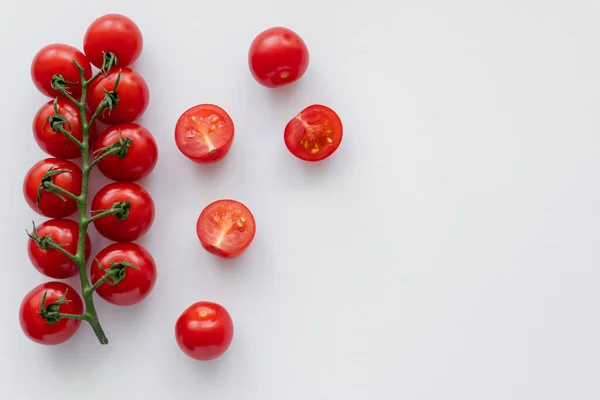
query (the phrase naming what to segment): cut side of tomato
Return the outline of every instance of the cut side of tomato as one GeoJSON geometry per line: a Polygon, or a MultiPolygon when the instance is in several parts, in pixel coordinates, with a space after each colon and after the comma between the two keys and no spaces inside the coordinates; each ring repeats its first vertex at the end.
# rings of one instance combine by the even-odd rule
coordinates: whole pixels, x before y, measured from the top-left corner
{"type": "Polygon", "coordinates": [[[284,140],[287,148],[293,155],[305,161],[315,162],[325,159],[335,152],[341,143],[343,135],[343,125],[337,113],[330,108],[323,105],[311,105],[303,110],[287,123],[284,132],[284,140]]]}
{"type": "Polygon", "coordinates": [[[225,157],[229,151],[233,141],[234,135],[234,124],[227,112],[218,106],[210,104],[201,104],[190,108],[181,115],[176,124],[175,131],[175,139],[178,149],[187,157],[193,161],[199,163],[209,163],[218,161],[225,157]]]}
{"type": "Polygon", "coordinates": [[[250,210],[243,204],[234,200],[218,200],[208,205],[201,213],[197,222],[197,235],[203,247],[211,253],[224,258],[232,258],[239,255],[248,248],[254,238],[256,230],[255,220],[250,210]]]}

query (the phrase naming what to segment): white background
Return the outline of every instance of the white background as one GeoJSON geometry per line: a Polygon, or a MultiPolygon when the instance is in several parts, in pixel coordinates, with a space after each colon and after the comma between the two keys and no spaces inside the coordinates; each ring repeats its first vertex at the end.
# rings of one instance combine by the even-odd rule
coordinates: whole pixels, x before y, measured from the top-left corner
{"type": "MultiPolygon", "coordinates": [[[[1,243],[2,253],[0,352],[2,399],[134,399],[305,400],[403,399],[418,400],[588,400],[600,398],[600,186],[600,4],[597,0],[399,1],[137,1],[3,1],[0,14],[2,145],[1,243]],[[161,158],[152,176],[142,182],[156,199],[157,215],[151,231],[139,242],[153,252],[160,274],[152,295],[137,307],[117,308],[97,300],[101,320],[111,343],[101,347],[87,325],[69,342],[52,348],[36,345],[21,334],[16,313],[26,291],[46,280],[31,266],[26,253],[26,236],[31,220],[44,221],[25,204],[20,187],[27,169],[43,156],[31,134],[32,117],[45,100],[29,80],[30,61],[39,48],[54,41],[81,47],[85,29],[94,18],[109,12],[122,12],[138,22],[145,39],[143,54],[135,65],[151,87],[151,103],[141,122],[156,136],[161,158]],[[247,50],[256,33],[273,25],[284,25],[298,31],[310,47],[310,69],[298,84],[278,90],[265,89],[252,79],[247,66],[247,50]],[[236,124],[236,139],[227,159],[213,166],[195,166],[179,153],[172,138],[175,121],[186,108],[206,101],[226,108],[236,124]],[[254,243],[241,258],[231,261],[218,260],[201,249],[195,233],[195,221],[203,206],[220,197],[242,200],[255,214],[258,230],[254,243]],[[217,301],[229,309],[235,323],[235,338],[227,354],[215,362],[201,363],[188,358],[177,348],[173,332],[175,319],[189,304],[201,300],[217,301]],[[345,125],[343,144],[331,158],[319,164],[305,164],[286,152],[282,128],[299,110],[312,103],[323,103],[337,110],[345,125]]],[[[108,243],[93,233],[94,254],[108,243]]],[[[92,190],[107,182],[96,173],[92,190]]]]}

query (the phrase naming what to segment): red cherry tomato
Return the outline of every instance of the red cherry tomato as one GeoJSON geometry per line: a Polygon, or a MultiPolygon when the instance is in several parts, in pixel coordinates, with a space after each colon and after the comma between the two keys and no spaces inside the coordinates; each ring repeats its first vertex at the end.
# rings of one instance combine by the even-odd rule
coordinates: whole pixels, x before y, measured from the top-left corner
{"type": "Polygon", "coordinates": [[[184,155],[193,161],[199,163],[211,163],[222,159],[226,156],[230,149],[234,138],[234,125],[232,120],[225,110],[215,105],[209,104],[201,104],[190,108],[181,115],[176,124],[175,133],[175,140],[178,148],[184,155]]]}
{"type": "Polygon", "coordinates": [[[111,52],[116,55],[119,66],[125,67],[137,60],[141,53],[143,45],[143,38],[140,30],[133,20],[123,15],[117,14],[107,14],[93,21],[85,33],[84,42],[84,51],[92,64],[99,68],[102,68],[104,59],[104,52],[111,52]]]}
{"type": "MultiPolygon", "coordinates": [[[[141,75],[135,71],[129,68],[122,68],[120,80],[117,88],[117,92],[119,100],[118,105],[111,110],[105,109],[98,118],[101,122],[111,125],[134,122],[137,119],[142,116],[148,105],[150,97],[149,89],[145,81],[141,75]]],[[[119,68],[113,68],[107,75],[99,78],[91,84],[88,90],[87,101],[90,110],[95,111],[100,103],[105,97],[105,88],[108,92],[113,90],[119,72],[119,68]]]]}
{"type": "Polygon", "coordinates": [[[21,303],[19,315],[21,328],[27,337],[37,343],[48,345],[57,345],[63,343],[72,337],[79,328],[82,320],[61,318],[59,321],[52,325],[47,322],[40,314],[40,306],[45,292],[46,293],[45,306],[47,307],[58,300],[64,295],[68,302],[58,305],[58,312],[66,314],[83,314],[84,308],[82,300],[80,296],[73,287],[62,282],[49,282],[40,285],[31,290],[24,298],[21,303]]]}
{"type": "Polygon", "coordinates": [[[224,258],[232,258],[237,256],[246,250],[253,240],[255,235],[256,230],[255,219],[249,209],[243,204],[237,201],[231,200],[218,200],[205,207],[198,218],[196,228],[198,237],[202,245],[208,252],[224,258]]]}
{"type": "Polygon", "coordinates": [[[131,142],[124,157],[120,158],[116,155],[111,155],[104,158],[98,163],[99,170],[108,178],[117,181],[136,181],[149,175],[156,165],[158,157],[158,150],[157,145],[153,136],[148,130],[137,124],[132,123],[117,125],[109,128],[100,134],[94,146],[94,151],[118,142],[122,139],[130,138],[131,142]]]}
{"type": "Polygon", "coordinates": [[[113,265],[125,262],[130,263],[139,269],[124,267],[125,278],[115,284],[108,282],[104,282],[97,288],[96,293],[105,300],[116,305],[127,306],[139,303],[146,298],[156,283],[157,272],[154,260],[149,252],[142,247],[134,243],[115,243],[107,247],[96,255],[91,268],[91,280],[94,285],[99,280],[106,274],[103,270],[110,270],[113,265]]]}
{"type": "Polygon", "coordinates": [[[75,201],[65,196],[61,198],[57,194],[42,190],[41,196],[39,201],[36,206],[36,200],[38,196],[38,189],[41,183],[43,177],[50,169],[55,170],[62,170],[71,171],[51,176],[51,181],[56,185],[72,193],[77,196],[81,195],[82,172],[79,166],[70,161],[53,158],[46,158],[34,164],[26,174],[23,184],[23,192],[26,200],[30,207],[41,215],[52,218],[64,218],[73,214],[77,209],[77,205],[75,201]]]}
{"type": "Polygon", "coordinates": [[[127,242],[136,240],[147,232],[150,228],[153,222],[155,214],[155,210],[153,201],[150,195],[144,188],[137,184],[128,182],[116,182],[107,185],[98,191],[92,202],[92,216],[102,211],[111,209],[114,203],[129,201],[130,205],[129,214],[126,219],[120,220],[116,217],[112,215],[101,217],[93,221],[98,232],[103,236],[111,240],[118,242],[127,242]]]}
{"type": "MultiPolygon", "coordinates": [[[[48,117],[53,117],[55,113],[53,101],[49,101],[42,106],[35,115],[32,128],[35,140],[41,149],[54,157],[69,159],[77,158],[81,156],[81,152],[78,146],[70,139],[60,132],[54,132],[50,123],[47,121],[48,117]]],[[[71,133],[79,141],[83,141],[80,113],[76,106],[68,100],[60,97],[57,102],[58,110],[59,114],[65,117],[70,122],[62,124],[63,128],[71,133]]],[[[90,137],[95,137],[95,124],[90,127],[90,137]]],[[[88,122],[92,114],[87,112],[88,122]]]]}
{"type": "Polygon", "coordinates": [[[185,354],[194,359],[202,361],[207,361],[215,359],[221,356],[229,347],[233,338],[234,329],[233,322],[230,315],[226,309],[220,305],[212,302],[198,302],[193,304],[183,312],[176,322],[175,331],[176,340],[180,348],[185,354]]]}
{"type": "Polygon", "coordinates": [[[267,87],[272,88],[288,84],[301,78],[307,70],[309,62],[309,53],[306,44],[298,34],[291,30],[283,27],[274,27],[261,32],[253,41],[250,48],[248,57],[249,67],[254,78],[261,84],[267,87]]]}
{"type": "Polygon", "coordinates": [[[80,73],[73,61],[74,60],[84,68],[84,73],[85,79],[91,78],[92,74],[90,63],[84,54],[74,47],[64,44],[51,44],[42,48],[35,56],[32,62],[31,69],[31,74],[35,87],[42,93],[50,97],[56,97],[61,93],[53,89],[51,85],[52,79],[55,74],[60,74],[68,82],[74,82],[77,84],[71,85],[67,85],[67,90],[78,100],[81,94],[80,73]]]}
{"type": "MultiPolygon", "coordinates": [[[[56,279],[66,279],[74,276],[79,272],[76,264],[65,255],[54,249],[45,250],[38,246],[35,241],[30,239],[28,242],[28,252],[30,260],[37,270],[48,277],[56,279]]],[[[66,219],[52,219],[43,223],[36,228],[38,237],[50,236],[54,242],[59,245],[68,252],[75,255],[77,251],[79,229],[79,225],[75,221],[66,219]]],[[[91,250],[91,244],[89,236],[86,235],[85,254],[86,263],[89,258],[91,250]]]]}
{"type": "Polygon", "coordinates": [[[322,160],[328,157],[337,150],[341,142],[343,134],[343,128],[342,123],[338,115],[331,109],[322,105],[311,105],[303,110],[288,123],[284,131],[284,137],[285,143],[289,151],[295,156],[303,160],[313,162],[322,160]]]}

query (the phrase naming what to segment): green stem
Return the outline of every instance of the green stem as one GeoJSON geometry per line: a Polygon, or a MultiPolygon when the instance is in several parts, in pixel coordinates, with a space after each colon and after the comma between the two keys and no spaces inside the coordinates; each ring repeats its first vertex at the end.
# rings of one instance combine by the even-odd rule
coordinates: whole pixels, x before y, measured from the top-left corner
{"type": "Polygon", "coordinates": [[[50,189],[63,195],[75,201],[79,201],[79,197],[67,190],[57,185],[50,181],[44,183],[44,188],[50,189]]]}
{"type": "Polygon", "coordinates": [[[52,241],[47,242],[48,246],[58,251],[66,256],[70,259],[77,264],[78,260],[75,255],[74,255],[66,250],[61,246],[52,241]]]}
{"type": "Polygon", "coordinates": [[[118,154],[121,150],[122,149],[115,147],[117,148],[114,148],[101,154],[101,155],[94,159],[90,166],[90,168],[92,168],[96,165],[103,159],[108,156],[118,154]]]}
{"type": "Polygon", "coordinates": [[[77,139],[68,131],[61,126],[59,129],[61,130],[59,131],[73,142],[81,149],[82,149],[82,143],[77,139]]]}
{"type": "Polygon", "coordinates": [[[114,215],[116,212],[116,210],[111,208],[111,209],[103,211],[94,215],[86,220],[85,223],[89,224],[98,219],[107,216],[114,215]]]}
{"type": "Polygon", "coordinates": [[[59,317],[61,318],[70,319],[82,320],[87,321],[87,317],[84,315],[77,314],[73,314],[59,313],[59,317]]]}

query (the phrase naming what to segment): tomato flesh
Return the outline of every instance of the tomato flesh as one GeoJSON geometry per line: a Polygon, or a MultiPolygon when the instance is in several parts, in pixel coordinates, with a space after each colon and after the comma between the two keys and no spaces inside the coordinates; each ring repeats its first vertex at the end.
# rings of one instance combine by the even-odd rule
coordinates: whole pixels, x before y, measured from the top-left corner
{"type": "Polygon", "coordinates": [[[234,137],[234,124],[227,112],[218,106],[210,104],[201,104],[190,108],[181,115],[176,124],[175,133],[175,139],[178,149],[187,157],[193,161],[199,163],[209,163],[218,161],[225,157],[230,150],[234,137]]]}
{"type": "Polygon", "coordinates": [[[232,258],[238,256],[249,247],[255,236],[256,228],[254,217],[248,208],[241,203],[233,200],[218,200],[208,205],[201,213],[197,222],[197,235],[202,245],[208,252],[224,258],[232,258]]]}
{"type": "Polygon", "coordinates": [[[284,130],[284,140],[287,148],[293,155],[305,161],[309,161],[313,162],[322,160],[328,157],[336,151],[340,144],[343,136],[343,128],[342,123],[338,115],[331,108],[321,105],[311,105],[303,110],[295,117],[289,121],[284,130]]]}

